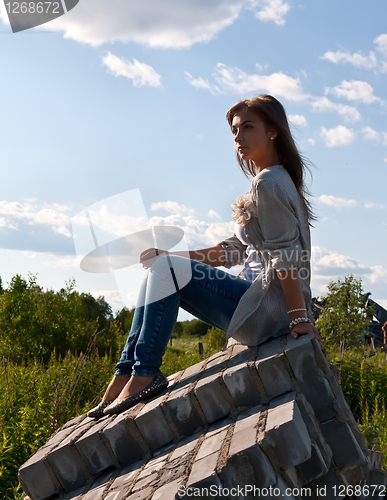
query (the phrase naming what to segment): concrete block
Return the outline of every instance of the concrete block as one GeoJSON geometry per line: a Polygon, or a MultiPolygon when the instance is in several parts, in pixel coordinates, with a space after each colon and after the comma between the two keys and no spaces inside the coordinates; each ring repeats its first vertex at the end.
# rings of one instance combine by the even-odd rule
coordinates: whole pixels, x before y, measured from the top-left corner
{"type": "Polygon", "coordinates": [[[114,480],[111,486],[111,489],[115,489],[119,488],[124,485],[130,486],[136,477],[139,473],[143,464],[142,460],[138,462],[130,465],[122,470],[119,474],[114,480]]]}
{"type": "Polygon", "coordinates": [[[200,460],[195,461],[192,468],[191,472],[188,478],[187,487],[190,488],[209,488],[214,485],[217,487],[221,487],[221,483],[216,470],[216,467],[219,456],[218,451],[200,460]]]}
{"type": "Polygon", "coordinates": [[[82,500],[102,500],[106,492],[106,488],[107,486],[106,484],[97,488],[93,488],[88,491],[82,498],[82,500]]]}
{"type": "Polygon", "coordinates": [[[163,400],[164,396],[162,396],[148,403],[141,411],[134,420],[140,432],[146,443],[152,451],[162,447],[173,440],[174,437],[160,406],[161,401],[163,400]]]}
{"type": "Polygon", "coordinates": [[[270,357],[281,354],[282,348],[282,342],[281,337],[276,337],[268,340],[264,343],[259,345],[256,360],[264,359],[270,357]]]}
{"type": "Polygon", "coordinates": [[[150,500],[180,500],[179,491],[179,487],[181,484],[181,478],[173,481],[169,482],[158,488],[150,500]]]}
{"type": "MultiPolygon", "coordinates": [[[[131,494],[127,497],[126,496],[125,500],[145,500],[150,496],[152,489],[151,487],[148,487],[144,489],[135,493],[131,494]]],[[[122,500],[120,499],[108,499],[108,498],[105,500],[122,500]]]]}
{"type": "Polygon", "coordinates": [[[230,416],[225,418],[217,421],[213,423],[209,426],[207,431],[206,434],[206,438],[210,437],[211,436],[228,428],[229,426],[233,421],[230,416]]]}
{"type": "Polygon", "coordinates": [[[370,491],[371,493],[370,498],[384,498],[383,494],[385,490],[387,482],[387,471],[378,469],[374,469],[370,471],[370,472],[367,478],[367,483],[370,487],[370,491]]]}
{"type": "Polygon", "coordinates": [[[154,473],[158,472],[165,467],[166,462],[167,460],[167,456],[151,460],[148,462],[136,480],[140,480],[154,473]]]}
{"type": "Polygon", "coordinates": [[[234,403],[235,407],[246,406],[257,406],[261,401],[261,397],[252,377],[249,366],[246,364],[240,364],[226,369],[223,373],[223,380],[234,403]]]}
{"type": "Polygon", "coordinates": [[[189,464],[186,462],[182,462],[184,463],[177,464],[176,463],[174,467],[170,466],[167,466],[163,472],[162,470],[162,474],[160,478],[160,485],[166,483],[170,483],[171,481],[180,480],[180,482],[188,469],[189,464]]]}
{"type": "Polygon", "coordinates": [[[224,352],[226,353],[218,353],[213,356],[207,360],[207,365],[206,363],[205,371],[206,371],[216,366],[220,366],[222,370],[226,365],[227,360],[229,356],[228,352],[224,352]]]}
{"type": "Polygon", "coordinates": [[[198,441],[202,434],[198,433],[194,435],[186,438],[180,441],[172,454],[170,458],[171,461],[178,459],[182,460],[193,452],[198,443],[198,441]]]}
{"type": "Polygon", "coordinates": [[[340,491],[340,487],[343,488],[342,483],[338,479],[333,469],[331,468],[326,475],[318,479],[313,481],[308,485],[312,490],[315,495],[318,499],[323,498],[327,500],[336,500],[340,498],[348,498],[344,496],[339,496],[340,491]]]}
{"type": "Polygon", "coordinates": [[[369,460],[371,468],[382,469],[383,465],[384,455],[382,452],[375,450],[369,450],[369,460]]]}
{"type": "Polygon", "coordinates": [[[311,457],[303,463],[297,466],[296,468],[298,475],[300,475],[303,481],[303,484],[306,484],[323,476],[328,473],[328,468],[318,447],[316,443],[312,441],[311,457]]]}
{"type": "Polygon", "coordinates": [[[231,407],[223,392],[223,388],[220,381],[220,374],[216,373],[205,377],[198,382],[195,388],[195,393],[207,421],[207,422],[211,423],[229,414],[231,410],[231,407]]]}
{"type": "MultiPolygon", "coordinates": [[[[44,462],[44,457],[49,453],[57,446],[68,436],[73,432],[76,424],[64,426],[49,438],[49,440],[24,464],[20,467],[18,477],[24,491],[29,494],[32,498],[38,500],[46,498],[59,492],[60,486],[58,482],[50,474],[44,462]]],[[[79,422],[83,419],[77,419],[79,422]]]]}
{"type": "Polygon", "coordinates": [[[60,443],[61,444],[48,454],[46,459],[62,486],[65,492],[70,492],[85,485],[89,473],[85,463],[73,443],[79,438],[83,431],[86,431],[93,426],[96,422],[89,422],[81,428],[77,427],[67,438],[60,443]]]}
{"type": "Polygon", "coordinates": [[[300,387],[306,398],[311,405],[317,417],[320,421],[324,421],[336,416],[336,412],[333,406],[335,399],[331,388],[321,369],[317,366],[314,351],[310,337],[307,334],[294,340],[289,333],[287,337],[287,343],[285,353],[293,372],[300,387]]]}
{"type": "Polygon", "coordinates": [[[145,487],[152,487],[156,485],[158,483],[159,479],[159,474],[155,472],[155,473],[152,474],[140,480],[137,480],[132,488],[132,492],[135,492],[144,488],[145,487]]]}
{"type": "MultiPolygon", "coordinates": [[[[121,500],[125,499],[128,492],[128,487],[124,487],[118,490],[110,491],[109,492],[105,498],[102,500],[121,500]]],[[[145,500],[146,496],[142,499],[145,500]]],[[[92,500],[94,499],[89,499],[92,500]]]]}
{"type": "Polygon", "coordinates": [[[281,468],[286,469],[300,464],[311,458],[311,440],[297,404],[295,400],[293,400],[272,408],[269,408],[268,413],[265,431],[265,437],[263,443],[268,444],[267,435],[274,443],[274,445],[268,445],[269,450],[271,447],[277,461],[281,468]]]}
{"type": "Polygon", "coordinates": [[[103,438],[107,440],[112,450],[120,465],[124,467],[130,464],[137,462],[142,459],[145,453],[145,446],[138,430],[131,419],[127,417],[126,413],[122,413],[103,429],[103,438]]]}
{"type": "Polygon", "coordinates": [[[227,430],[225,430],[212,436],[207,438],[202,442],[197,455],[196,456],[196,460],[199,460],[203,458],[220,450],[227,434],[227,430]]]}
{"type": "MultiPolygon", "coordinates": [[[[81,500],[84,493],[85,494],[86,493],[88,488],[85,486],[74,491],[67,493],[62,496],[61,495],[61,500],[81,500]]],[[[22,500],[30,500],[30,499],[26,497],[22,500]]]]}
{"type": "Polygon", "coordinates": [[[333,459],[340,470],[346,467],[352,467],[356,465],[361,465],[366,462],[366,458],[363,453],[354,437],[352,432],[347,423],[337,421],[336,419],[332,419],[321,424],[322,432],[333,453],[333,459]]]}
{"type": "Polygon", "coordinates": [[[201,415],[200,407],[196,400],[193,392],[189,390],[189,386],[185,386],[180,389],[171,392],[168,399],[165,401],[164,405],[178,432],[182,436],[188,436],[193,434],[198,428],[204,426],[205,422],[201,415]]]}
{"type": "Polygon", "coordinates": [[[104,426],[106,426],[108,422],[103,420],[90,429],[75,442],[75,446],[82,457],[92,475],[95,475],[115,465],[111,456],[100,437],[100,433],[104,426]]]}
{"type": "Polygon", "coordinates": [[[44,449],[41,449],[26,462],[19,470],[18,476],[21,485],[25,493],[35,500],[43,500],[60,492],[60,486],[51,476],[47,468],[46,467],[43,459],[46,453],[44,449]]]}
{"type": "Polygon", "coordinates": [[[242,485],[253,484],[260,488],[264,488],[269,487],[276,482],[276,475],[268,459],[257,443],[258,423],[259,423],[261,406],[241,414],[236,423],[230,445],[227,462],[225,469],[221,476],[222,481],[228,488],[240,483],[242,485]]]}
{"type": "Polygon", "coordinates": [[[227,363],[227,368],[228,368],[241,364],[247,364],[251,359],[252,357],[254,360],[255,356],[256,348],[249,348],[246,346],[235,346],[232,352],[232,354],[227,363]],[[237,347],[245,347],[245,349],[238,349],[236,352],[235,349],[237,347]]]}
{"type": "Polygon", "coordinates": [[[274,398],[282,394],[292,390],[292,383],[288,372],[284,364],[281,360],[279,355],[275,355],[265,358],[257,359],[255,365],[264,387],[267,394],[270,398],[274,398]]]}
{"type": "Polygon", "coordinates": [[[203,360],[196,364],[189,367],[185,370],[184,371],[178,383],[174,389],[174,390],[179,389],[184,386],[189,385],[197,380],[198,376],[202,369],[204,365],[206,360],[203,360]]]}

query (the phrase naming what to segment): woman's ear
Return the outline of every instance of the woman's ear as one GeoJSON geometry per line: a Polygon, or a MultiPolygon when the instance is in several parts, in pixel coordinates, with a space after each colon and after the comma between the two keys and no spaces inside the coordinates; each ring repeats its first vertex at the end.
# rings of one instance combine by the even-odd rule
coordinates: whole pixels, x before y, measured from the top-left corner
{"type": "Polygon", "coordinates": [[[278,135],[276,130],[271,128],[267,130],[267,135],[269,139],[274,140],[277,136],[278,135]]]}

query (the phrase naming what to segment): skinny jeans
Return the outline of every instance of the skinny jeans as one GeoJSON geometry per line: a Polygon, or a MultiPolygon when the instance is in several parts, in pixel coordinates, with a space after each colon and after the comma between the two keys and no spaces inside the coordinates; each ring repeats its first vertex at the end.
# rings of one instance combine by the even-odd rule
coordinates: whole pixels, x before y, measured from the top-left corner
{"type": "Polygon", "coordinates": [[[179,308],[180,307],[205,322],[214,327],[227,331],[232,316],[242,296],[250,286],[250,282],[221,270],[196,261],[173,255],[162,255],[154,262],[141,286],[131,328],[119,362],[115,365],[115,375],[155,376],[159,373],[165,351],[176,322],[179,308]]]}

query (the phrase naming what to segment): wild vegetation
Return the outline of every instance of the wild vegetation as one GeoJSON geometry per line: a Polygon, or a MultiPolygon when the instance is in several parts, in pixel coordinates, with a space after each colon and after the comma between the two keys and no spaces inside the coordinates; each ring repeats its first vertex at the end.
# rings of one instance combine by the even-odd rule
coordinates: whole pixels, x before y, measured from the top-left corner
{"type": "MultiPolygon", "coordinates": [[[[102,297],[95,299],[89,294],[78,293],[71,279],[60,292],[44,291],[37,284],[36,276],[30,275],[25,280],[17,274],[5,290],[0,286],[0,401],[0,499],[21,500],[24,496],[17,479],[17,470],[49,437],[53,431],[75,416],[85,412],[99,401],[110,378],[132,322],[133,310],[123,309],[115,314],[102,297]]],[[[385,404],[387,389],[387,366],[384,353],[371,351],[360,339],[363,322],[354,322],[348,306],[338,301],[329,306],[331,313],[335,313],[335,307],[343,308],[337,316],[337,323],[328,323],[323,313],[318,325],[327,345],[329,360],[340,368],[342,387],[348,402],[368,440],[369,446],[387,453],[387,422],[385,404]],[[351,326],[351,343],[342,342],[340,337],[331,342],[332,333],[339,324],[343,337],[350,327],[344,325],[346,315],[351,326]]],[[[185,368],[220,350],[225,342],[225,332],[210,328],[198,320],[177,323],[163,360],[162,371],[168,375],[185,368]],[[203,344],[203,355],[199,355],[198,342],[203,344]]],[[[345,297],[352,293],[361,294],[362,290],[357,285],[346,290],[345,297]]],[[[336,292],[336,287],[331,287],[328,295],[336,292]]],[[[359,310],[355,307],[353,313],[359,315],[359,310]]]]}

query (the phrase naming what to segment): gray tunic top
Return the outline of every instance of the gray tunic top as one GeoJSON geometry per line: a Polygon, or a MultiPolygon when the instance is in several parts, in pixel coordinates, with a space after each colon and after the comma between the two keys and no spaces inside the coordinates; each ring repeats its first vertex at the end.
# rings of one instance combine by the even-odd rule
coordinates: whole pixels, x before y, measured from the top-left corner
{"type": "MultiPolygon", "coordinates": [[[[227,332],[228,344],[240,343],[252,346],[260,344],[270,337],[276,337],[289,332],[288,326],[290,321],[280,280],[277,271],[294,269],[298,269],[300,282],[309,318],[313,321],[311,309],[310,270],[311,246],[309,224],[301,199],[289,174],[281,164],[263,169],[252,181],[252,194],[255,205],[256,217],[252,217],[245,227],[245,232],[248,239],[258,252],[262,268],[260,273],[242,297],[233,315],[227,332]]],[[[219,243],[224,249],[226,257],[224,266],[228,268],[243,263],[246,257],[246,246],[234,235],[219,243]]]]}

